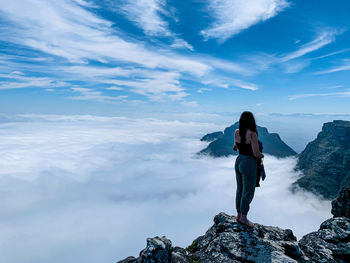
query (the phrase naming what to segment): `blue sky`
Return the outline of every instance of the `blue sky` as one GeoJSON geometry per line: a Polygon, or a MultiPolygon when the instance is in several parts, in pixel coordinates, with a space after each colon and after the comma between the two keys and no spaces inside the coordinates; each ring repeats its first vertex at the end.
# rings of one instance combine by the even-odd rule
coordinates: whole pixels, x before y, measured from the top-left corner
{"type": "Polygon", "coordinates": [[[190,0],[186,1],[164,0],[105,0],[101,1],[67,0],[48,1],[36,0],[0,1],[0,113],[34,113],[132,115],[161,112],[170,114],[174,112],[239,112],[243,110],[270,114],[275,113],[285,114],[306,113],[324,114],[349,113],[350,89],[350,30],[350,2],[343,0],[304,1],[288,0],[190,0]]]}

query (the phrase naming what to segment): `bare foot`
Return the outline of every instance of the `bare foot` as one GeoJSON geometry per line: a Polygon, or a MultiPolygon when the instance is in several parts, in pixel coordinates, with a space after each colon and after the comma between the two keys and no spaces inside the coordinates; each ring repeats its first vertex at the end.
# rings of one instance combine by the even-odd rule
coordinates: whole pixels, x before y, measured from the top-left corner
{"type": "Polygon", "coordinates": [[[254,225],[255,224],[246,218],[242,218],[238,221],[241,223],[246,225],[250,227],[253,227],[254,225]]]}
{"type": "Polygon", "coordinates": [[[238,213],[236,217],[237,220],[239,221],[241,218],[241,213],[238,213]]]}

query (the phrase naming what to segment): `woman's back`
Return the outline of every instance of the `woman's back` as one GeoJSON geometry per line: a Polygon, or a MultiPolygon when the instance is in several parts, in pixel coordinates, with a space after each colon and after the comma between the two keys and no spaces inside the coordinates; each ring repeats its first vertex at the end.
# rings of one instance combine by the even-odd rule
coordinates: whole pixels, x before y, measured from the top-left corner
{"type": "Polygon", "coordinates": [[[240,154],[247,155],[251,155],[257,158],[261,158],[264,156],[263,155],[259,150],[258,138],[257,133],[254,132],[248,129],[246,132],[245,137],[245,142],[241,144],[241,137],[239,133],[239,129],[236,129],[235,133],[234,134],[234,138],[235,142],[234,143],[237,147],[239,151],[240,154]]]}
{"type": "MultiPolygon", "coordinates": [[[[251,144],[252,132],[252,131],[248,129],[246,132],[245,136],[246,138],[245,137],[245,142],[243,143],[247,144],[251,144]]],[[[239,129],[236,129],[234,136],[235,136],[235,140],[237,143],[241,143],[241,137],[239,133],[239,129]]]]}

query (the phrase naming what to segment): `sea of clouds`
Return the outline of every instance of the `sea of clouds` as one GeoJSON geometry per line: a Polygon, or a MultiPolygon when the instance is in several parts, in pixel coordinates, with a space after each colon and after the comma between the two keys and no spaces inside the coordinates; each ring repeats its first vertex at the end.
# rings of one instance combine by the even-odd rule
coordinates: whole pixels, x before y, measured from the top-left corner
{"type": "MultiPolygon", "coordinates": [[[[19,115],[9,118],[2,118],[0,124],[0,256],[2,262],[13,263],[21,262],[50,263],[60,262],[108,263],[117,261],[131,255],[137,256],[139,251],[145,247],[147,237],[166,236],[171,239],[174,245],[186,247],[213,224],[213,217],[220,212],[235,214],[234,202],[236,183],[233,169],[235,157],[223,158],[198,157],[195,153],[208,144],[199,140],[204,134],[225,128],[217,124],[188,121],[170,121],[147,118],[143,119],[119,117],[32,115],[19,115]]],[[[314,195],[300,191],[293,195],[287,188],[299,175],[293,171],[296,162],[295,158],[279,159],[266,155],[265,162],[267,177],[256,190],[249,215],[252,222],[292,229],[298,239],[308,232],[317,230],[321,222],[330,217],[330,202],[320,200],[314,195]]]]}

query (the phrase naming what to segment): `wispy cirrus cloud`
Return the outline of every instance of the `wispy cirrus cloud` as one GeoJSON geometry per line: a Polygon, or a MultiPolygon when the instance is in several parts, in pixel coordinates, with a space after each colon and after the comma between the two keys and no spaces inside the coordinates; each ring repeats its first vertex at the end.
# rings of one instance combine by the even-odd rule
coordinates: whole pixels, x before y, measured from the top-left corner
{"type": "Polygon", "coordinates": [[[148,97],[154,101],[161,101],[167,99],[174,101],[182,101],[183,103],[185,97],[189,95],[181,85],[179,79],[181,76],[179,73],[173,72],[149,71],[145,71],[138,75],[138,77],[125,80],[118,79],[108,80],[107,83],[119,86],[120,87],[126,87],[130,89],[135,93],[143,95],[148,97]]]}
{"type": "Polygon", "coordinates": [[[314,60],[315,60],[324,58],[337,55],[340,54],[350,51],[350,48],[346,48],[346,49],[339,50],[334,52],[328,53],[324,55],[318,56],[311,59],[314,60]]]}
{"type": "Polygon", "coordinates": [[[170,46],[174,48],[182,48],[187,49],[193,51],[194,51],[194,50],[193,46],[189,44],[189,43],[182,39],[178,38],[176,38],[170,46]]]}
{"type": "Polygon", "coordinates": [[[300,48],[293,52],[289,53],[285,55],[280,58],[280,62],[284,62],[301,57],[307,54],[317,50],[335,41],[337,35],[343,32],[335,29],[329,29],[331,30],[326,30],[322,32],[314,39],[312,41],[300,46],[300,48]]]}
{"type": "Polygon", "coordinates": [[[201,33],[206,39],[213,38],[217,39],[222,42],[248,28],[258,23],[269,19],[275,16],[290,5],[288,1],[284,0],[214,0],[209,2],[208,10],[213,14],[215,20],[212,25],[212,26],[207,29],[201,31],[201,33]]]}
{"type": "Polygon", "coordinates": [[[346,90],[348,91],[337,92],[321,93],[314,93],[298,94],[290,95],[288,96],[289,100],[294,100],[303,98],[318,97],[329,97],[327,96],[336,97],[350,97],[350,90],[346,90]]]}
{"type": "Polygon", "coordinates": [[[112,23],[105,19],[99,17],[71,1],[61,1],[46,3],[48,2],[40,0],[28,1],[13,1],[8,5],[1,5],[0,9],[3,13],[5,18],[12,22],[15,26],[10,28],[6,39],[4,40],[23,45],[55,56],[62,57],[73,63],[85,63],[89,60],[96,60],[103,63],[117,61],[136,64],[148,68],[156,68],[158,67],[185,72],[192,74],[199,75],[206,73],[211,67],[194,59],[173,53],[169,50],[154,50],[143,43],[138,41],[128,41],[113,32],[111,27],[112,23]]]}
{"type": "Polygon", "coordinates": [[[277,66],[282,68],[286,74],[297,73],[311,64],[313,60],[320,58],[329,56],[348,51],[346,49],[336,52],[331,53],[326,55],[314,58],[305,58],[305,56],[322,48],[332,43],[336,40],[336,37],[345,31],[340,29],[334,28],[321,29],[312,40],[300,46],[294,51],[282,54],[274,54],[262,53],[250,55],[246,58],[253,66],[252,71],[259,72],[265,71],[277,66]]]}
{"type": "Polygon", "coordinates": [[[350,69],[350,60],[343,60],[345,61],[341,64],[326,70],[316,72],[313,74],[319,75],[324,74],[328,74],[336,72],[347,71],[349,71],[350,69]]]}
{"type": "Polygon", "coordinates": [[[162,16],[166,16],[168,13],[166,10],[166,0],[124,0],[119,3],[114,9],[124,14],[129,20],[133,22],[144,31],[145,34],[152,35],[160,35],[169,36],[172,34],[168,27],[168,23],[164,20],[162,16]]]}
{"type": "Polygon", "coordinates": [[[14,71],[9,74],[0,74],[0,90],[10,89],[31,88],[43,88],[50,89],[60,87],[67,86],[68,84],[62,81],[58,81],[54,79],[47,77],[29,77],[24,74],[18,71],[14,71]]]}
{"type": "Polygon", "coordinates": [[[72,87],[72,91],[80,93],[80,95],[68,97],[71,99],[76,100],[85,100],[101,102],[106,103],[114,103],[120,101],[122,101],[128,97],[124,95],[118,96],[117,97],[104,95],[101,91],[97,91],[93,89],[77,87],[72,87]]]}
{"type": "Polygon", "coordinates": [[[177,19],[172,12],[173,8],[168,6],[167,0],[122,0],[115,2],[109,1],[110,6],[117,12],[123,14],[127,19],[135,24],[142,29],[145,34],[151,36],[164,36],[170,38],[172,43],[169,47],[180,49],[186,49],[194,51],[193,46],[183,39],[177,36],[177,34],[173,32],[169,29],[169,25],[165,18],[169,18],[177,22],[177,19]]]}
{"type": "MultiPolygon", "coordinates": [[[[84,76],[84,80],[91,83],[96,83],[109,86],[105,90],[127,90],[137,94],[146,96],[153,101],[165,101],[163,100],[179,101],[185,103],[184,98],[189,95],[182,86],[180,82],[181,73],[172,71],[165,71],[141,68],[102,67],[97,67],[85,65],[78,66],[71,66],[61,67],[60,70],[65,72],[73,80],[77,79],[81,76],[84,76]]],[[[87,99],[94,97],[88,96],[83,97],[87,99]]],[[[102,101],[109,101],[107,100],[99,100],[102,101]]]]}
{"type": "Polygon", "coordinates": [[[231,88],[231,89],[235,89],[235,87],[248,90],[255,91],[259,89],[258,85],[248,82],[237,79],[231,78],[226,78],[228,77],[224,78],[208,78],[201,81],[201,83],[206,85],[213,86],[226,89],[231,88]]]}
{"type": "MultiPolygon", "coordinates": [[[[114,23],[90,10],[97,8],[97,2],[65,0],[59,0],[51,2],[40,0],[14,0],[5,5],[0,5],[0,10],[6,23],[0,25],[0,29],[5,29],[6,34],[0,34],[0,40],[30,51],[31,57],[24,57],[26,61],[12,57],[5,57],[4,61],[0,61],[1,68],[0,72],[10,72],[17,68],[24,72],[35,72],[41,76],[52,75],[52,80],[43,78],[37,79],[34,85],[51,89],[63,82],[71,82],[71,87],[75,87],[75,82],[82,82],[79,86],[81,95],[79,99],[107,102],[115,99],[103,98],[106,86],[141,95],[153,101],[162,101],[166,100],[177,101],[185,105],[195,105],[193,101],[185,101],[189,95],[186,86],[182,84],[182,80],[189,80],[200,83],[202,77],[209,73],[219,80],[222,75],[227,73],[244,76],[255,74],[246,64],[217,58],[202,54],[188,55],[177,53],[174,49],[184,48],[194,50],[192,46],[172,33],[173,43],[166,46],[157,44],[150,46],[141,40],[137,40],[119,30],[115,30],[114,23]],[[95,85],[94,90],[90,90],[91,85],[95,85]]],[[[37,76],[31,76],[32,80],[27,79],[27,83],[11,80],[7,83],[2,83],[4,88],[23,88],[31,85],[37,76]]],[[[164,7],[165,1],[152,1],[148,3],[137,1],[148,6],[160,16],[164,7]]],[[[243,88],[255,90],[258,85],[250,84],[243,80],[238,80],[237,85],[243,88]]],[[[161,26],[166,29],[165,23],[157,23],[161,26]]]]}

